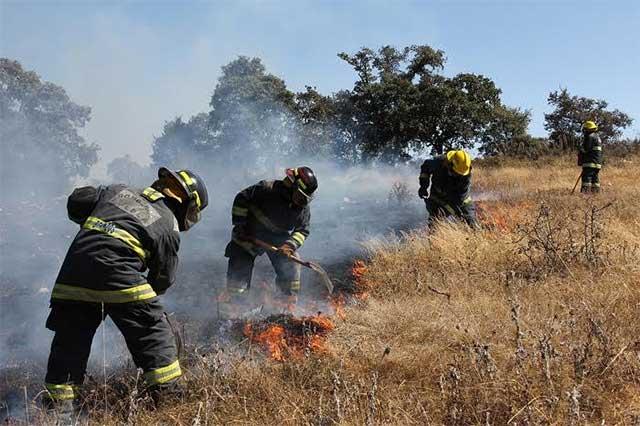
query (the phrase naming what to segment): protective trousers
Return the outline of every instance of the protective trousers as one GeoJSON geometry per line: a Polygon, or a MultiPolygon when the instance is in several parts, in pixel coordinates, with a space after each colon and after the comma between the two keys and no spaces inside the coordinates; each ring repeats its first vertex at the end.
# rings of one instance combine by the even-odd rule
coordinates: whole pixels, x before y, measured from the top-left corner
{"type": "MultiPolygon", "coordinates": [[[[250,287],[255,258],[258,256],[249,252],[232,241],[227,247],[225,254],[229,259],[227,273],[227,290],[232,294],[237,294],[243,292],[250,287]]],[[[300,277],[301,273],[300,266],[279,253],[267,252],[268,255],[276,274],[276,284],[279,289],[284,295],[291,296],[296,295],[300,289],[300,277]]]]}
{"type": "Polygon", "coordinates": [[[59,302],[52,302],[51,311],[46,323],[47,328],[55,332],[51,347],[45,382],[50,398],[54,400],[74,399],[77,395],[76,390],[83,382],[93,338],[98,327],[106,316],[110,317],[123,335],[136,366],[143,369],[145,382],[151,387],[159,387],[174,381],[181,375],[174,335],[164,315],[164,311],[159,301],[153,300],[149,302],[141,302],[114,304],[59,302]]]}
{"type": "Polygon", "coordinates": [[[585,193],[590,192],[600,192],[600,186],[599,173],[600,169],[596,168],[588,167],[583,167],[582,171],[582,175],[581,192],[585,193]]]}

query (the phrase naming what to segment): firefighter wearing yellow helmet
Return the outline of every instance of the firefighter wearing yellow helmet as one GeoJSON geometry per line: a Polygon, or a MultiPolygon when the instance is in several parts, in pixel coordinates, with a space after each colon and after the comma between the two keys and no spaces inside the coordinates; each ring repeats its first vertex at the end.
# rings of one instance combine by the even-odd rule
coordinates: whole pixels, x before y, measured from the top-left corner
{"type": "Polygon", "coordinates": [[[424,199],[429,217],[429,223],[438,218],[461,218],[470,226],[475,228],[479,227],[475,214],[475,207],[470,195],[471,171],[471,156],[463,150],[450,150],[445,155],[426,160],[422,165],[419,180],[420,185],[419,196],[424,199]]]}
{"type": "Polygon", "coordinates": [[[602,166],[603,158],[602,144],[598,134],[598,126],[594,121],[588,120],[583,123],[582,128],[583,135],[582,142],[578,155],[578,165],[582,166],[582,178],[581,193],[595,193],[600,191],[600,185],[599,172],[602,166]]]}

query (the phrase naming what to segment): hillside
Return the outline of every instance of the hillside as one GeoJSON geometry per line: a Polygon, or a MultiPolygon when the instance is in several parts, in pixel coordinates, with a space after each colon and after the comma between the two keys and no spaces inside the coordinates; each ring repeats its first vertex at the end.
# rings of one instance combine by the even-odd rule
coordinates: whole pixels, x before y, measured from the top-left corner
{"type": "MultiPolygon", "coordinates": [[[[564,159],[551,163],[513,163],[475,168],[474,190],[485,229],[476,233],[460,225],[442,223],[429,235],[424,228],[368,244],[369,257],[353,267],[351,293],[335,301],[336,313],[284,325],[300,329],[299,341],[287,340],[279,356],[257,340],[246,324],[233,324],[229,339],[203,351],[191,345],[182,359],[187,368],[184,397],[153,412],[135,390],[135,377],[110,379],[105,411],[103,387],[96,382],[88,384],[86,405],[89,421],[108,424],[284,424],[539,424],[598,423],[637,424],[640,420],[640,213],[640,187],[635,180],[637,159],[611,161],[602,173],[603,193],[597,196],[569,195],[578,170],[564,159]]],[[[284,335],[277,335],[268,344],[283,344],[284,335]]],[[[255,323],[252,330],[269,330],[264,323],[255,323]]]]}

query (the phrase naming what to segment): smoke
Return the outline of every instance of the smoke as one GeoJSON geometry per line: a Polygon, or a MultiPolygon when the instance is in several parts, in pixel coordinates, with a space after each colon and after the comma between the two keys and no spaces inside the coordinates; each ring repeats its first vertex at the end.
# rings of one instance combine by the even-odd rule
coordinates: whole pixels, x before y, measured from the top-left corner
{"type": "MultiPolygon", "coordinates": [[[[317,155],[306,147],[296,127],[288,125],[290,118],[274,108],[273,116],[264,118],[263,137],[274,145],[254,146],[254,151],[244,151],[240,162],[231,151],[220,151],[216,157],[204,156],[191,141],[176,141],[183,149],[167,167],[189,168],[200,174],[208,185],[210,202],[199,224],[182,236],[177,284],[162,297],[167,311],[173,313],[185,330],[187,343],[198,343],[205,346],[215,344],[214,322],[218,319],[216,297],[224,287],[227,261],[223,253],[231,235],[231,206],[238,191],[263,179],[282,179],[286,167],[307,165],[314,170],[319,180],[319,189],[311,207],[311,234],[299,254],[303,258],[316,261],[332,273],[337,265],[348,265],[353,258],[365,256],[363,243],[370,239],[408,229],[420,223],[424,209],[417,197],[417,170],[415,166],[397,165],[342,166],[336,161],[317,155]],[[405,185],[408,197],[390,196],[394,183],[405,185]]],[[[67,249],[79,228],[66,218],[66,195],[71,190],[56,175],[45,177],[52,185],[52,189],[38,197],[18,196],[18,202],[1,207],[0,243],[2,251],[0,277],[0,372],[2,376],[26,371],[39,382],[43,376],[52,333],[44,327],[51,289],[67,249]]],[[[104,363],[109,369],[120,368],[130,360],[122,336],[108,319],[98,331],[94,340],[88,373],[100,375],[104,363]]],[[[119,182],[141,187],[150,185],[156,171],[153,167],[140,165],[125,155],[113,161],[108,166],[109,178],[80,181],[76,184],[109,184],[119,182]]],[[[266,256],[261,256],[256,263],[253,280],[254,288],[264,283],[274,291],[274,273],[266,256]]],[[[311,272],[303,271],[302,294],[305,301],[313,301],[317,281],[311,272]]],[[[14,194],[28,194],[36,183],[20,170],[7,170],[25,178],[17,181],[14,194]]],[[[246,141],[229,139],[228,147],[236,147],[246,141]]],[[[247,106],[248,115],[258,113],[247,106]]]]}

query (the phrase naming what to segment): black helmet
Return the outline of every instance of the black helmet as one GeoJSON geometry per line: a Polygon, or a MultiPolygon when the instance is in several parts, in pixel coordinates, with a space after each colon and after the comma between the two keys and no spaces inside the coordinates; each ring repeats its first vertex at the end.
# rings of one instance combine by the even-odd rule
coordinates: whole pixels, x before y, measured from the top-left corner
{"type": "Polygon", "coordinates": [[[313,199],[313,195],[318,187],[317,179],[312,169],[305,166],[295,168],[291,168],[286,170],[285,182],[293,188],[292,201],[299,206],[306,206],[313,199]]]}
{"type": "Polygon", "coordinates": [[[189,200],[183,213],[177,217],[180,230],[185,231],[192,227],[196,223],[200,220],[200,213],[208,206],[208,193],[204,181],[195,173],[189,170],[180,170],[175,172],[163,167],[158,170],[158,176],[160,179],[165,178],[174,178],[189,196],[189,200]]]}

